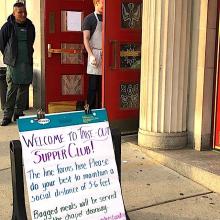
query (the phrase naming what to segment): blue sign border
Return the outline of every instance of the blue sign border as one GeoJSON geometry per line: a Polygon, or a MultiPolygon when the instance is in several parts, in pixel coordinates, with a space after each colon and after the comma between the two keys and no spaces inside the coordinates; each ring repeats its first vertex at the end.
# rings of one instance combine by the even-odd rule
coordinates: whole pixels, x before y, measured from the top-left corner
{"type": "Polygon", "coordinates": [[[93,110],[92,109],[91,114],[85,114],[85,111],[68,112],[64,113],[48,114],[45,115],[45,119],[37,120],[37,116],[30,116],[19,118],[18,122],[17,122],[19,130],[19,132],[23,132],[28,131],[45,129],[63,127],[82,124],[87,124],[108,121],[107,113],[105,109],[96,109],[98,110],[93,110]]]}

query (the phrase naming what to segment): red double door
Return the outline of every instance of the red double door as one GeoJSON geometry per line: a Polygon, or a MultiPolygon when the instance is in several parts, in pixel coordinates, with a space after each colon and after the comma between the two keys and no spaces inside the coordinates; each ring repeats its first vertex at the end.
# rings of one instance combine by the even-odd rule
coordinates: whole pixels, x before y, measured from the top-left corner
{"type": "MultiPolygon", "coordinates": [[[[115,126],[127,130],[137,129],[138,125],[140,84],[141,42],[142,1],[142,0],[108,0],[104,1],[103,26],[103,75],[102,104],[107,110],[110,122],[115,126]]],[[[58,0],[52,1],[46,0],[45,4],[45,95],[46,109],[50,102],[61,101],[86,100],[87,94],[87,76],[86,72],[87,60],[87,55],[84,51],[83,40],[83,35],[81,29],[82,23],[85,16],[94,11],[93,1],[87,0],[58,0]]]]}

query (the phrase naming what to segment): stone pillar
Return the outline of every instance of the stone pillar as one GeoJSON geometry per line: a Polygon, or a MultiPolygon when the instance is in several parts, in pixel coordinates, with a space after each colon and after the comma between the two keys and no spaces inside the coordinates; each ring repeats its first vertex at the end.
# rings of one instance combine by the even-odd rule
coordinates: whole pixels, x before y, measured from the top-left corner
{"type": "Polygon", "coordinates": [[[218,8],[219,0],[202,0],[204,1],[194,0],[192,9],[193,19],[191,31],[192,35],[191,59],[190,66],[189,94],[188,121],[187,125],[188,135],[188,144],[194,146],[197,151],[212,149],[213,125],[213,121],[214,103],[213,96],[216,79],[216,53],[217,47],[216,43],[218,40],[218,31],[216,23],[218,22],[218,8]]]}
{"type": "Polygon", "coordinates": [[[140,105],[140,121],[138,137],[138,142],[140,146],[151,148],[172,149],[184,147],[187,143],[187,134],[186,130],[187,118],[187,99],[188,79],[189,57],[190,28],[191,12],[191,0],[143,0],[143,7],[142,42],[141,84],[140,105]]]}

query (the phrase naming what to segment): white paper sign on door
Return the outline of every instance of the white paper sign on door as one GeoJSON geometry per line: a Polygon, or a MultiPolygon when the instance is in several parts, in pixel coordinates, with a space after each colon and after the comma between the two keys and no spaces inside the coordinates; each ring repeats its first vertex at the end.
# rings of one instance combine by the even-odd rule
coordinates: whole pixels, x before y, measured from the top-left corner
{"type": "Polygon", "coordinates": [[[39,121],[34,117],[25,117],[18,120],[19,133],[22,146],[23,159],[32,218],[34,220],[110,220],[119,219],[126,220],[125,213],[118,176],[113,147],[112,139],[106,112],[103,108],[100,110],[94,110],[92,114],[87,115],[83,112],[76,112],[46,115],[46,118],[39,121]]]}

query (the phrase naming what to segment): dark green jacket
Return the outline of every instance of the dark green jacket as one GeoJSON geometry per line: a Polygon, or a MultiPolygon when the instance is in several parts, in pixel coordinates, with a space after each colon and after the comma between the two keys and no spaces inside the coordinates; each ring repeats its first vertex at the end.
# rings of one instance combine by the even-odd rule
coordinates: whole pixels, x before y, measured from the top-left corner
{"type": "MultiPolygon", "coordinates": [[[[16,33],[15,22],[15,17],[11,14],[8,18],[7,22],[3,25],[0,31],[0,49],[3,55],[3,62],[8,65],[14,67],[16,63],[18,51],[18,42],[16,33]]],[[[27,32],[28,52],[29,62],[32,66],[33,62],[33,53],[34,51],[33,46],[35,39],[35,28],[31,21],[28,18],[26,21],[27,32]]]]}

